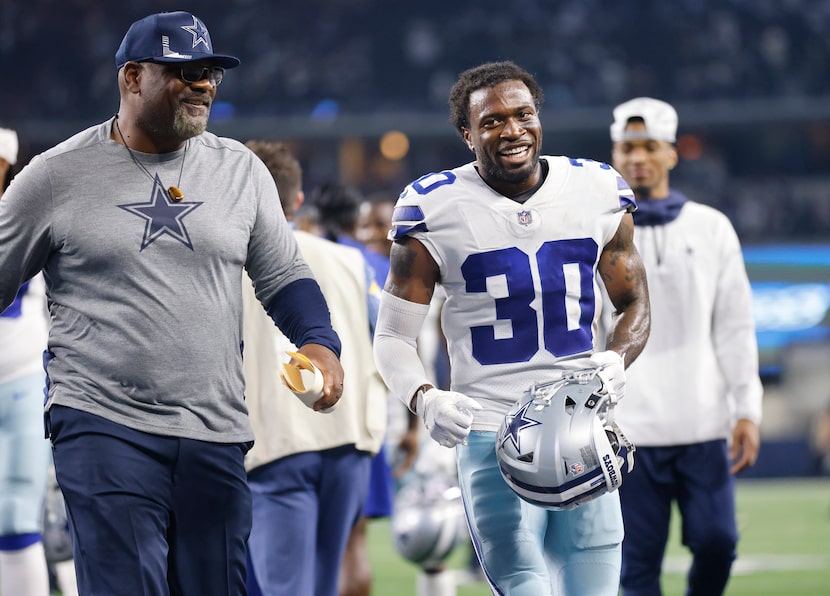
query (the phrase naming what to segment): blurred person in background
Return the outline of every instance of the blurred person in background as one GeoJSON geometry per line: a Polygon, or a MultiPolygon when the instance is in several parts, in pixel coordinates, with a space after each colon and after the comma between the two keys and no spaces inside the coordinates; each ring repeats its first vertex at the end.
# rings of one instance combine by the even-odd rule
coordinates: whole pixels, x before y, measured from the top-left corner
{"type": "MultiPolygon", "coordinates": [[[[418,432],[420,421],[398,398],[390,393],[388,397],[389,418],[390,422],[387,434],[387,444],[398,447],[397,452],[400,456],[393,466],[396,490],[395,505],[393,509],[393,529],[399,517],[412,515],[410,510],[399,511],[397,504],[402,499],[407,501],[407,494],[400,495],[401,488],[410,484],[424,482],[424,478],[445,478],[448,483],[457,487],[457,475],[455,471],[455,457],[452,451],[441,448],[426,435],[418,432]],[[400,447],[413,442],[417,444],[406,448],[400,447]]],[[[361,203],[356,224],[355,238],[371,250],[389,258],[393,242],[389,237],[397,194],[381,191],[370,196],[361,203]]],[[[440,330],[440,312],[443,305],[444,293],[437,290],[431,303],[430,312],[417,340],[418,355],[431,378],[446,379],[446,343],[440,330]]],[[[433,564],[421,564],[416,579],[416,596],[450,596],[456,593],[456,573],[440,561],[433,564]]],[[[428,509],[431,505],[425,502],[420,505],[428,509]]]]}
{"type": "MultiPolygon", "coordinates": [[[[48,318],[43,277],[38,274],[19,288],[11,305],[0,314],[0,595],[45,596],[49,594],[50,584],[41,531],[41,516],[51,455],[48,441],[44,438],[43,411],[46,377],[43,367],[43,356],[47,346],[48,318]]],[[[17,162],[19,146],[17,132],[0,127],[0,202],[12,176],[12,168],[17,162]]]]}
{"type": "MultiPolygon", "coordinates": [[[[248,578],[249,593],[267,596],[297,595],[338,596],[339,567],[353,528],[362,517],[367,496],[372,458],[380,451],[386,424],[386,388],[380,378],[372,357],[371,336],[377,312],[377,295],[368,291],[374,281],[359,250],[344,246],[302,231],[294,233],[303,256],[318,280],[330,310],[333,326],[341,339],[344,376],[343,397],[333,412],[322,414],[307,408],[279,379],[278,368],[285,352],[297,350],[270,321],[256,299],[254,288],[247,279],[243,279],[243,336],[245,344],[243,366],[246,382],[246,400],[256,440],[245,461],[252,493],[253,521],[249,544],[249,559],[253,572],[248,578]]],[[[246,144],[265,164],[276,182],[286,219],[291,222],[304,199],[301,165],[284,143],[251,140],[246,144]]]]}
{"type": "Polygon", "coordinates": [[[355,239],[371,250],[389,259],[392,243],[388,236],[391,226],[392,217],[397,196],[391,193],[381,192],[370,196],[360,203],[355,228],[355,239]]]}
{"type": "Polygon", "coordinates": [[[617,407],[616,418],[637,448],[637,462],[620,489],[625,531],[621,585],[624,596],[653,596],[661,593],[660,574],[669,531],[672,503],[677,503],[682,519],[682,542],[693,554],[686,595],[715,596],[724,592],[736,554],[738,535],[735,516],[734,474],[754,464],[759,453],[762,392],[750,289],[738,237],[727,217],[713,208],[695,202],[670,187],[670,171],[677,165],[676,136],[678,117],[672,105],[653,98],[638,97],[615,107],[610,132],[613,143],[612,164],[634,191],[638,207],[634,215],[634,240],[647,271],[651,308],[651,334],[645,349],[627,371],[627,397],[617,407]]]}
{"type": "MultiPolygon", "coordinates": [[[[388,518],[392,515],[394,492],[394,472],[393,474],[385,444],[373,459],[369,485],[369,491],[363,514],[352,531],[341,568],[340,596],[366,596],[371,593],[372,572],[367,550],[366,539],[367,525],[370,519],[388,518]]],[[[360,212],[364,197],[355,186],[334,182],[327,182],[315,189],[312,202],[319,214],[318,224],[325,238],[342,245],[359,249],[374,273],[370,292],[378,298],[389,271],[389,259],[381,244],[377,245],[378,249],[370,248],[357,238],[360,212]]],[[[398,464],[398,475],[402,473],[412,465],[417,451],[417,426],[413,422],[407,426],[395,448],[395,459],[398,464]]]]}
{"type": "Polygon", "coordinates": [[[825,406],[816,413],[812,420],[810,427],[810,444],[814,454],[815,460],[815,471],[818,475],[825,476],[830,476],[830,400],[825,406]]]}
{"type": "MultiPolygon", "coordinates": [[[[390,192],[380,191],[363,200],[359,206],[355,227],[354,238],[371,252],[382,255],[385,260],[383,273],[377,277],[379,291],[388,275],[388,265],[392,242],[389,238],[393,212],[397,196],[390,192]]],[[[393,479],[398,480],[411,469],[418,454],[421,439],[418,432],[419,425],[417,417],[413,415],[395,397],[391,395],[388,403],[390,423],[387,441],[396,452],[392,470],[393,479]]],[[[439,352],[440,340],[438,334],[437,317],[440,310],[440,303],[433,313],[433,325],[425,327],[418,341],[419,355],[427,367],[433,367],[439,352]]]]}
{"type": "Polygon", "coordinates": [[[51,441],[56,476],[66,502],[80,594],[128,595],[197,594],[201,596],[237,596],[245,592],[247,538],[251,527],[251,498],[243,459],[254,438],[245,403],[242,367],[241,277],[245,271],[255,284],[260,305],[323,374],[323,393],[314,408],[327,409],[339,401],[343,384],[339,339],[332,328],[326,302],[281,211],[276,186],[265,165],[242,143],[206,131],[212,107],[226,70],[240,65],[236,57],[215,53],[206,24],[188,11],[154,13],[131,24],[115,53],[113,73],[120,97],[117,114],[38,155],[19,173],[0,203],[0,310],[11,306],[21,285],[43,271],[51,314],[47,361],[46,431],[51,441]]]}
{"type": "Polygon", "coordinates": [[[604,379],[621,398],[625,389],[625,367],[637,357],[648,336],[648,296],[645,274],[632,241],[634,200],[631,191],[611,167],[588,160],[542,155],[542,130],[539,115],[544,94],[534,77],[513,62],[494,62],[462,71],[449,95],[450,121],[474,156],[474,161],[456,168],[426,175],[407,186],[397,203],[393,220],[390,275],[381,298],[374,348],[377,365],[390,390],[422,419],[433,441],[455,450],[459,482],[473,543],[493,593],[517,596],[548,596],[566,594],[617,595],[623,527],[616,490],[570,510],[551,510],[531,504],[519,497],[501,476],[496,451],[496,434],[510,409],[534,383],[559,378],[564,371],[603,367],[604,379]],[[441,319],[450,357],[451,390],[438,389],[417,357],[416,342],[437,286],[447,291],[441,319]],[[600,313],[599,290],[594,278],[599,270],[619,313],[604,351],[596,351],[595,326],[600,313]],[[577,315],[565,311],[567,303],[574,303],[577,315]]]}

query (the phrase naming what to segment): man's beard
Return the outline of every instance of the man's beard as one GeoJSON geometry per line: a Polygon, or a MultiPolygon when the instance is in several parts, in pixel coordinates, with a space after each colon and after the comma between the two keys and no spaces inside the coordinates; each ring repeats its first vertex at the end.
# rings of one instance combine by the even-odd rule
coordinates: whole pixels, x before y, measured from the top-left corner
{"type": "Polygon", "coordinates": [[[488,158],[480,164],[490,179],[511,184],[517,184],[525,181],[535,172],[539,161],[538,152],[531,160],[520,168],[512,169],[507,169],[499,166],[497,162],[488,158]]]}
{"type": "Polygon", "coordinates": [[[173,139],[183,142],[204,132],[207,126],[207,119],[189,117],[183,104],[178,106],[173,115],[173,123],[166,119],[170,116],[161,116],[157,114],[146,114],[136,119],[138,126],[151,135],[163,139],[173,139]]]}
{"type": "Polygon", "coordinates": [[[180,105],[174,114],[173,131],[176,135],[185,140],[203,133],[206,130],[208,118],[192,118],[187,115],[185,106],[180,105]]]}

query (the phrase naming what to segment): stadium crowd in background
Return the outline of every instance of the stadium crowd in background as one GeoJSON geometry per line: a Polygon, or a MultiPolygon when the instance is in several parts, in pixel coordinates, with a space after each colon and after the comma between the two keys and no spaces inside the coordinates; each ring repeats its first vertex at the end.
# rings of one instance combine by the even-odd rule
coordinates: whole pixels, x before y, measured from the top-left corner
{"type": "MultiPolygon", "coordinates": [[[[830,180],[825,169],[830,149],[825,98],[830,94],[825,74],[830,55],[825,33],[830,29],[830,5],[824,0],[757,0],[601,3],[596,0],[522,0],[520,8],[493,22],[487,3],[444,3],[432,0],[410,5],[401,17],[390,18],[370,0],[315,0],[288,7],[259,0],[200,1],[200,10],[222,38],[234,41],[245,64],[245,85],[226,88],[214,107],[214,121],[253,116],[307,118],[310,126],[337,124],[344,115],[389,114],[442,111],[456,73],[477,62],[510,56],[536,75],[552,109],[565,110],[577,120],[592,106],[600,115],[624,97],[647,95],[670,101],[683,113],[687,105],[697,118],[714,117],[702,138],[704,153],[696,160],[686,159],[674,179],[679,189],[707,187],[703,200],[728,214],[742,240],[761,241],[772,237],[821,239],[830,225],[830,180]],[[623,42],[625,31],[648,31],[634,43],[623,42]],[[721,142],[735,131],[743,131],[745,139],[721,142]]],[[[0,68],[21,85],[0,85],[0,112],[10,125],[17,121],[47,136],[61,124],[78,130],[112,110],[117,98],[110,84],[111,47],[117,45],[123,19],[168,7],[162,0],[144,0],[126,5],[78,0],[3,3],[0,7],[0,68]]],[[[588,117],[596,132],[596,154],[603,152],[602,115],[588,117]]],[[[307,168],[310,186],[321,182],[314,168],[307,168]]]]}
{"type": "MultiPolygon", "coordinates": [[[[369,113],[378,110],[442,109],[456,73],[481,59],[510,56],[536,75],[551,108],[614,105],[621,96],[653,95],[675,102],[703,100],[822,97],[828,91],[824,74],[828,55],[826,32],[830,26],[830,7],[825,0],[755,0],[601,3],[596,0],[565,0],[557,3],[527,0],[494,22],[491,17],[492,2],[454,3],[424,0],[392,19],[371,0],[343,2],[312,0],[296,5],[247,0],[200,2],[200,14],[213,25],[214,35],[233,44],[247,66],[246,85],[223,92],[223,101],[232,103],[240,114],[307,114],[326,99],[336,102],[342,111],[369,113]],[[649,31],[634,44],[626,42],[622,31],[649,31]]],[[[24,3],[3,3],[0,25],[0,66],[4,72],[26,72],[25,87],[0,89],[0,112],[12,118],[58,113],[95,118],[111,109],[110,48],[118,45],[123,20],[168,8],[164,0],[143,0],[127,6],[81,0],[34,0],[24,3]],[[55,54],[53,47],[73,49],[55,54]]]]}

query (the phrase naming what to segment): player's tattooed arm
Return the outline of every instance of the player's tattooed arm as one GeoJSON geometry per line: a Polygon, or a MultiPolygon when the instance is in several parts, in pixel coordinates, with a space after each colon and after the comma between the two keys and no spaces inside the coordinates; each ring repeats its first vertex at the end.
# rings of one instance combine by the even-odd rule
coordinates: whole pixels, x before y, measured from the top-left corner
{"type": "Polygon", "coordinates": [[[435,286],[439,279],[439,267],[422,243],[412,237],[405,237],[393,243],[390,258],[390,272],[385,285],[386,291],[402,299],[423,304],[430,304],[435,286]]]}
{"type": "Polygon", "coordinates": [[[620,281],[629,284],[637,277],[636,264],[643,265],[639,261],[639,257],[637,253],[637,264],[629,258],[633,248],[636,253],[633,241],[633,218],[627,213],[623,218],[614,236],[606,246],[603,251],[599,266],[599,272],[606,286],[620,281]]]}
{"type": "Polygon", "coordinates": [[[614,325],[609,333],[607,340],[607,347],[625,355],[625,366],[630,365],[642,351],[650,332],[650,311],[646,273],[642,262],[633,240],[634,232],[633,217],[629,214],[625,214],[614,236],[604,249],[600,257],[598,269],[615,309],[614,325]]]}

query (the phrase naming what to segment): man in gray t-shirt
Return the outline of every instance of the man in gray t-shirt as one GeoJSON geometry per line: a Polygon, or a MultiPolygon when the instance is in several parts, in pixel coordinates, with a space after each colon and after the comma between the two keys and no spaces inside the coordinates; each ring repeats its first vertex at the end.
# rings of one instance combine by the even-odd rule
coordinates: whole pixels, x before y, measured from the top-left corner
{"type": "Polygon", "coordinates": [[[291,341],[322,371],[325,380],[317,411],[335,406],[342,392],[343,373],[339,360],[340,341],[331,326],[327,305],[280,210],[278,192],[266,167],[243,144],[205,132],[210,108],[225,69],[239,65],[237,58],[215,53],[203,21],[186,11],[154,14],[132,24],[115,55],[121,102],[116,117],[86,130],[36,157],[16,178],[0,203],[0,310],[9,306],[21,284],[43,270],[52,322],[45,368],[48,374],[47,433],[52,442],[58,480],[65,495],[74,543],[80,593],[88,594],[166,594],[235,595],[245,592],[245,545],[251,522],[250,496],[242,459],[254,440],[243,396],[240,275],[245,268],[266,311],[291,341]]]}

